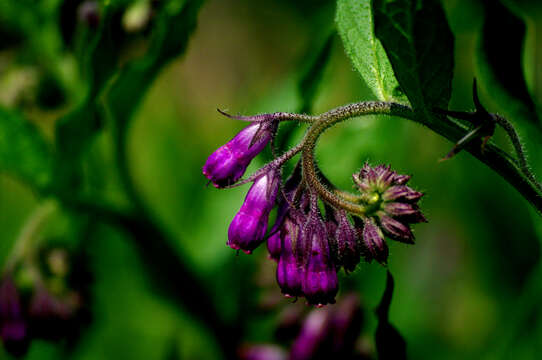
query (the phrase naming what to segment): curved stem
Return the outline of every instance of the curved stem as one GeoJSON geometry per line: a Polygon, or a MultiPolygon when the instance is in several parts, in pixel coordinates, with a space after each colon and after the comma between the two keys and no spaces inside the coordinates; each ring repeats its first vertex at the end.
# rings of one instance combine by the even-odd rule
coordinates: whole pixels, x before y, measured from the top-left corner
{"type": "Polygon", "coordinates": [[[495,118],[498,124],[505,130],[509,137],[516,152],[518,159],[519,164],[524,174],[533,184],[540,191],[542,191],[542,186],[536,179],[534,175],[530,169],[526,157],[526,152],[520,139],[518,134],[511,123],[507,120],[499,115],[495,115],[495,118]]]}
{"type": "Polygon", "coordinates": [[[342,191],[331,191],[320,181],[316,172],[316,168],[314,156],[314,150],[319,136],[328,128],[344,120],[357,116],[378,114],[395,115],[400,115],[411,110],[408,107],[398,104],[386,102],[362,102],[348,105],[334,109],[320,116],[320,120],[314,123],[309,129],[303,140],[306,145],[303,149],[302,158],[302,164],[303,176],[309,187],[315,189],[324,201],[337,208],[341,208],[353,214],[364,216],[366,210],[365,206],[354,202],[357,198],[353,195],[342,191]]]}
{"type": "MultiPolygon", "coordinates": [[[[365,214],[365,208],[355,202],[355,198],[345,195],[340,191],[330,191],[319,179],[316,171],[314,155],[314,149],[318,138],[327,128],[352,117],[377,114],[396,116],[414,121],[423,125],[440,135],[454,142],[462,138],[467,130],[443,116],[436,115],[433,119],[417,113],[407,106],[390,102],[362,102],[336,108],[320,115],[312,117],[312,123],[303,140],[304,146],[302,155],[303,177],[307,184],[315,189],[323,200],[333,206],[341,208],[355,214],[361,215],[365,214]]],[[[500,175],[520,192],[525,199],[531,203],[538,213],[542,215],[542,191],[539,184],[535,181],[528,170],[524,157],[518,154],[519,160],[515,159],[499,148],[491,144],[487,144],[483,152],[478,141],[464,147],[467,151],[500,175]]],[[[518,152],[517,143],[513,145],[518,152]]],[[[293,118],[292,115],[284,118],[293,118]]]]}

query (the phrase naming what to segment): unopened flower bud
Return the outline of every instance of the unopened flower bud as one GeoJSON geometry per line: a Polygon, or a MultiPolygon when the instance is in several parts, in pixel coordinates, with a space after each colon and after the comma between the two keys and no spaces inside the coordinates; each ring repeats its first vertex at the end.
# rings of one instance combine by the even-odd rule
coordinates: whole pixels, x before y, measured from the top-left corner
{"type": "Polygon", "coordinates": [[[335,239],[337,247],[337,252],[339,264],[343,266],[346,271],[353,271],[359,262],[361,257],[358,245],[358,236],[355,229],[350,222],[345,211],[343,210],[337,212],[337,218],[338,224],[335,233],[335,239]]]}
{"type": "Polygon", "coordinates": [[[239,180],[254,157],[260,153],[272,138],[274,130],[277,127],[271,122],[254,122],[246,127],[227,143],[219,148],[212,154],[209,157],[203,167],[203,174],[212,182],[215,187],[219,188],[233,184],[239,180]]]}
{"type": "Polygon", "coordinates": [[[389,252],[387,244],[385,242],[383,234],[379,227],[375,224],[374,220],[370,218],[364,219],[364,224],[362,234],[364,243],[368,252],[368,260],[374,259],[380,263],[386,264],[389,252]]]}
{"type": "Polygon", "coordinates": [[[249,254],[258,246],[263,242],[267,229],[269,214],[275,204],[275,200],[279,189],[280,173],[276,170],[272,170],[267,173],[256,180],[248,192],[243,204],[230,225],[228,232],[228,240],[227,245],[235,249],[240,249],[249,254]]]}
{"type": "Polygon", "coordinates": [[[291,218],[287,217],[284,222],[281,237],[282,241],[281,252],[277,267],[277,281],[281,289],[282,293],[289,297],[296,297],[301,295],[302,282],[304,275],[304,269],[298,262],[294,253],[293,249],[298,238],[300,230],[299,225],[294,222],[291,218]]]}

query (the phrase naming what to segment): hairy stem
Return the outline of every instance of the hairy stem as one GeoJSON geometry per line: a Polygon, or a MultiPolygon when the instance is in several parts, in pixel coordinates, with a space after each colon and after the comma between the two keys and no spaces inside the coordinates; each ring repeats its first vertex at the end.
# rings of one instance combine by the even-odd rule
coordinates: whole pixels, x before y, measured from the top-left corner
{"type": "MultiPolygon", "coordinates": [[[[329,190],[320,180],[317,174],[314,156],[314,150],[319,136],[328,128],[338,123],[353,117],[378,114],[396,116],[414,121],[426,126],[433,131],[451,141],[455,142],[464,136],[467,130],[443,116],[439,116],[438,121],[429,121],[426,117],[414,112],[410,107],[392,102],[361,102],[336,108],[317,116],[304,117],[304,122],[310,122],[311,126],[307,132],[302,142],[304,144],[302,153],[303,177],[309,186],[315,189],[323,200],[335,207],[342,208],[354,214],[362,215],[366,212],[363,206],[355,202],[356,198],[346,193],[329,190]]],[[[499,148],[491,144],[486,145],[484,151],[481,150],[480,141],[472,141],[465,149],[500,175],[520,192],[525,199],[542,215],[542,191],[529,170],[522,152],[518,153],[519,160],[515,159],[499,148]]],[[[295,120],[294,114],[281,113],[284,120],[295,120]]],[[[518,149],[516,142],[514,143],[517,153],[518,149]]]]}

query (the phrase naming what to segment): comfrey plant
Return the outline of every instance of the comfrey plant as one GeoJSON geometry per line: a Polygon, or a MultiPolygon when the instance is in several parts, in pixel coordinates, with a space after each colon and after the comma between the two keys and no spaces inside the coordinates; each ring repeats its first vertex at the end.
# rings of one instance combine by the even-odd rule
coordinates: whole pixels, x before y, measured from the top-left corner
{"type": "Polygon", "coordinates": [[[226,188],[253,182],[244,202],[229,227],[227,245],[236,250],[241,250],[249,254],[267,239],[268,255],[277,262],[276,279],[284,295],[291,297],[305,297],[309,304],[320,306],[334,302],[338,289],[337,272],[342,268],[347,272],[353,271],[362,258],[369,262],[375,260],[383,265],[387,263],[388,249],[384,236],[408,244],[414,244],[414,236],[409,225],[427,221],[416,204],[423,194],[407,186],[410,176],[398,174],[388,166],[380,165],[372,167],[367,163],[352,177],[357,193],[346,192],[335,188],[317,169],[314,157],[314,149],[319,136],[328,128],[346,119],[361,115],[407,111],[405,106],[381,102],[364,102],[338,108],[318,116],[283,113],[276,113],[250,116],[223,115],[251,123],[231,140],[213,153],[203,167],[203,173],[216,188],[226,188]],[[245,180],[240,180],[251,160],[273,140],[280,121],[295,121],[309,123],[310,127],[301,142],[257,171],[245,180]],[[282,166],[298,153],[302,153],[301,159],[288,179],[283,182],[281,176],[282,166]],[[268,221],[271,210],[277,206],[276,220],[269,230],[268,221]],[[321,213],[320,200],[324,204],[325,214],[321,213]]]}

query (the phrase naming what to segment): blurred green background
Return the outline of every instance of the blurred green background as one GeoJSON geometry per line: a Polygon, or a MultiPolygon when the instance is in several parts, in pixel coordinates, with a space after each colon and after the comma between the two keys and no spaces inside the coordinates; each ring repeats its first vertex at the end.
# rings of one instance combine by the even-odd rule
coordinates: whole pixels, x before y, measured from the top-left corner
{"type": "MultiPolygon", "coordinates": [[[[267,259],[264,245],[251,256],[236,253],[225,245],[228,225],[240,206],[248,186],[223,191],[207,186],[200,169],[209,155],[245,125],[219,115],[215,108],[241,114],[298,110],[301,105],[298,83],[312,54],[316,53],[334,27],[334,3],[330,1],[257,1],[209,0],[204,3],[185,55],[166,65],[152,82],[128,130],[129,169],[139,193],[161,227],[172,234],[170,245],[209,293],[191,296],[208,296],[226,322],[241,322],[244,343],[272,342],[278,309],[288,303],[274,282],[274,263],[267,259]]],[[[541,220],[518,193],[501,178],[465,152],[444,163],[436,163],[453,145],[422,126],[399,119],[372,118],[354,119],[328,131],[316,149],[321,168],[335,184],[349,190],[351,175],[365,162],[391,164],[396,171],[413,175],[412,185],[426,193],[421,205],[430,222],[416,226],[416,246],[391,243],[389,267],[397,283],[389,318],[406,339],[411,359],[536,359],[542,350],[542,278],[538,265],[540,257],[541,220]]],[[[81,218],[61,209],[45,227],[41,241],[60,237],[71,243],[84,241],[93,274],[93,320],[74,349],[68,350],[59,345],[36,340],[31,346],[27,359],[220,359],[222,355],[213,333],[188,309],[154,289],[157,278],[148,274],[154,263],[143,260],[130,237],[114,227],[95,222],[81,235],[81,218]]],[[[85,25],[77,17],[78,2],[55,0],[0,0],[0,106],[19,111],[53,142],[55,122],[79,103],[86,93],[78,55],[86,45],[81,34],[85,25]]],[[[475,53],[483,16],[482,3],[465,0],[447,0],[442,2],[455,37],[455,68],[451,109],[468,110],[472,108],[471,85],[476,72],[475,53]]],[[[374,99],[346,56],[337,35],[312,110],[317,113],[351,102],[374,99]]],[[[112,155],[114,129],[108,122],[84,154],[84,170],[92,193],[123,207],[128,201],[112,155]]],[[[21,229],[41,198],[28,186],[8,174],[0,174],[0,261],[5,262],[21,229]]],[[[542,5],[526,1],[516,3],[528,24],[523,59],[530,93],[539,104],[542,100],[542,5]]],[[[119,22],[125,34],[119,64],[127,63],[146,51],[148,33],[156,23],[146,18],[152,2],[124,0],[119,22]]],[[[385,269],[377,264],[361,264],[353,274],[341,277],[341,293],[351,288],[359,292],[368,315],[363,334],[370,345],[376,322],[372,314],[384,290],[385,269]]],[[[481,89],[481,101],[493,112],[502,111],[489,89],[481,89]]],[[[253,171],[270,157],[263,155],[250,165],[253,171]]],[[[508,148],[505,136],[498,130],[495,141],[508,148]]],[[[297,128],[290,144],[301,137],[305,127],[297,128]]],[[[163,272],[161,276],[175,280],[179,274],[163,272]]]]}

